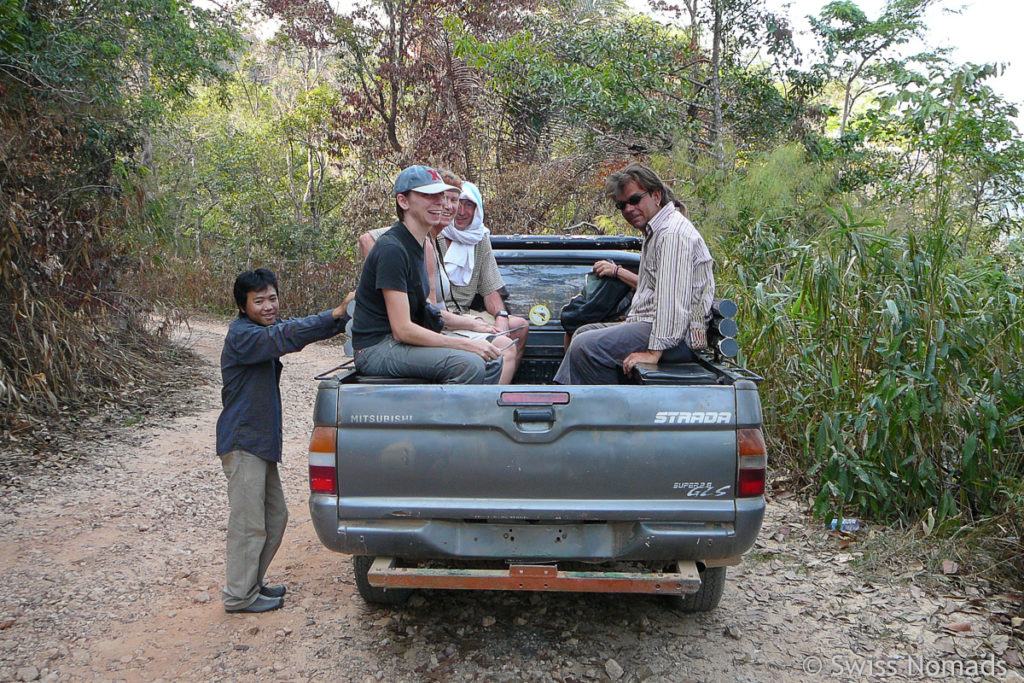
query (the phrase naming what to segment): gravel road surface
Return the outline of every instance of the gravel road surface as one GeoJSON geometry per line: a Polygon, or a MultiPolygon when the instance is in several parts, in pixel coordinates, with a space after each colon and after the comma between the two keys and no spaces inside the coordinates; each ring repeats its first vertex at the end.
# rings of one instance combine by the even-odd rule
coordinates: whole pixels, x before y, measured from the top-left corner
{"type": "Polygon", "coordinates": [[[886,581],[868,580],[857,565],[859,538],[828,532],[809,519],[796,497],[774,496],[757,547],[730,575],[721,607],[708,614],[686,615],[673,611],[662,598],[643,596],[477,592],[422,592],[399,610],[366,606],[356,594],[350,559],[322,548],[309,521],[305,455],[316,386],[312,376],[341,362],[341,346],[321,342],[284,359],[285,449],[282,475],[291,513],[288,531],[267,580],[289,586],[284,609],[263,615],[226,615],[220,602],[227,509],[225,481],[214,451],[214,429],[220,406],[217,365],[226,321],[194,321],[186,341],[209,365],[210,384],[197,387],[178,408],[144,416],[140,424],[99,424],[93,436],[60,447],[83,457],[60,459],[42,470],[6,477],[0,491],[0,680],[143,681],[201,680],[206,681],[662,681],[977,680],[991,668],[991,680],[1021,680],[1021,644],[1009,630],[1014,604],[970,589],[937,595],[914,584],[924,569],[915,557],[886,581]]]}

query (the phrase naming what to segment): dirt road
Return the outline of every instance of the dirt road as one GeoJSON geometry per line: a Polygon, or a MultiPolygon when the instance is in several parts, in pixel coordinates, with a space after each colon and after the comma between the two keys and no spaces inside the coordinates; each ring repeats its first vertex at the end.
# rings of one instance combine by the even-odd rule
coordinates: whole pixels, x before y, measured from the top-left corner
{"type": "Polygon", "coordinates": [[[75,465],[30,476],[0,490],[0,680],[258,680],[373,681],[470,680],[649,681],[959,680],[992,671],[995,680],[1020,680],[1020,644],[1003,625],[1011,605],[978,594],[934,595],[915,586],[913,578],[923,570],[913,557],[891,582],[867,582],[855,568],[858,544],[848,545],[806,518],[795,500],[773,499],[756,550],[731,572],[722,605],[712,613],[694,616],[675,613],[656,597],[556,594],[440,592],[418,594],[402,609],[367,608],[355,592],[350,560],[321,548],[309,522],[305,457],[316,373],[339,363],[340,347],[318,344],[284,360],[285,440],[283,478],[291,515],[288,533],[267,579],[289,585],[284,609],[264,615],[226,615],[220,602],[227,509],[224,478],[214,451],[214,429],[219,410],[219,377],[215,371],[226,323],[193,323],[189,344],[209,362],[213,382],[193,392],[189,414],[149,415],[142,426],[120,426],[103,439],[63,445],[90,454],[75,465]]]}

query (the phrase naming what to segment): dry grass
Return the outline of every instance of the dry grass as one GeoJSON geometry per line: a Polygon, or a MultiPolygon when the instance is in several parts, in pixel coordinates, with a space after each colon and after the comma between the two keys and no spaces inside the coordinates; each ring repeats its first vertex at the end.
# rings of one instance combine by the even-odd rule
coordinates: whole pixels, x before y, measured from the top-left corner
{"type": "MultiPolygon", "coordinates": [[[[487,226],[497,234],[531,234],[546,233],[561,234],[569,227],[582,221],[593,221],[597,215],[610,213],[610,206],[603,196],[603,187],[609,169],[569,159],[540,165],[524,163],[510,166],[491,182],[486,179],[481,183],[485,204],[485,213],[487,226]]],[[[592,227],[582,232],[595,232],[592,227]]]]}
{"type": "MultiPolygon", "coordinates": [[[[124,277],[125,288],[144,300],[165,302],[170,306],[189,312],[211,312],[231,315],[236,311],[232,291],[234,279],[247,266],[228,264],[211,257],[198,256],[190,258],[175,257],[164,259],[159,266],[152,264],[138,268],[124,277]]],[[[266,267],[277,273],[282,304],[281,314],[286,317],[297,317],[336,307],[355,286],[359,265],[346,258],[342,257],[332,262],[319,262],[315,260],[293,261],[278,258],[252,264],[249,268],[266,267]]]]}
{"type": "MultiPolygon", "coordinates": [[[[859,548],[864,554],[857,564],[869,576],[881,581],[903,580],[936,592],[979,586],[987,595],[1003,592],[1024,594],[1024,530],[1019,509],[971,526],[956,527],[951,521],[942,528],[928,530],[927,522],[920,522],[910,527],[900,526],[863,531],[864,539],[859,548]]],[[[1024,615],[1024,602],[1020,612],[1024,615]]]]}
{"type": "Polygon", "coordinates": [[[170,342],[170,331],[184,320],[173,309],[154,316],[154,309],[112,298],[73,310],[53,298],[2,305],[7,323],[0,331],[0,404],[0,442],[3,446],[0,468],[4,473],[23,468],[54,453],[53,443],[82,437],[77,431],[84,418],[109,405],[133,411],[159,397],[169,395],[208,380],[200,373],[194,356],[170,342]]]}

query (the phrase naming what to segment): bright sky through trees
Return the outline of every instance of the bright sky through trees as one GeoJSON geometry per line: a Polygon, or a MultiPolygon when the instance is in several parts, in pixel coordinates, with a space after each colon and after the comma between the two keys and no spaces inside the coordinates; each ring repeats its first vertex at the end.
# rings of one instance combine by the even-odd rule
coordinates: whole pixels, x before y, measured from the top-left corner
{"type": "MultiPolygon", "coordinates": [[[[967,0],[963,3],[952,0],[931,9],[927,15],[928,47],[954,47],[951,57],[957,63],[1006,63],[1006,71],[991,83],[994,89],[1010,101],[1024,108],[1024,42],[1020,35],[1020,28],[1024,23],[1024,4],[1017,0],[967,0]]],[[[806,15],[818,14],[826,3],[821,0],[768,0],[768,6],[781,13],[788,5],[788,13],[798,37],[798,43],[803,50],[814,45],[806,15]]],[[[875,19],[883,12],[884,0],[855,0],[869,18],[875,19]]],[[[1024,129],[1022,116],[1017,116],[1018,128],[1024,129]]]]}
{"type": "MultiPolygon", "coordinates": [[[[1005,72],[991,83],[997,92],[1024,109],[1024,42],[1021,38],[1019,27],[1024,26],[1024,3],[1019,0],[948,0],[929,10],[926,21],[929,47],[954,47],[951,58],[958,63],[1001,63],[1006,65],[1005,72]]],[[[767,5],[774,11],[788,15],[794,27],[799,47],[806,51],[815,46],[806,16],[820,13],[827,0],[767,0],[767,5]]],[[[854,0],[871,19],[878,18],[885,4],[885,0],[854,0]]],[[[331,4],[341,11],[349,11],[354,4],[353,0],[331,0],[331,4]]],[[[629,6],[642,11],[648,6],[646,0],[627,0],[629,6]]],[[[1024,130],[1024,116],[1017,116],[1018,127],[1024,130]]],[[[193,0],[197,5],[208,5],[210,0],[193,0]]]]}

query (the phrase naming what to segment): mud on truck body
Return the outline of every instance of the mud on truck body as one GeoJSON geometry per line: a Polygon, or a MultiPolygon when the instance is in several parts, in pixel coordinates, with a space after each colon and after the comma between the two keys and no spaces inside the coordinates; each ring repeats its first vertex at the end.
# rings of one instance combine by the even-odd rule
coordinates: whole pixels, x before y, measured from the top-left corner
{"type": "Polygon", "coordinates": [[[493,237],[494,252],[510,294],[506,307],[531,321],[524,358],[511,385],[436,385],[413,378],[365,377],[349,366],[331,372],[319,382],[309,454],[310,507],[314,528],[326,548],[353,555],[357,587],[365,601],[399,605],[416,588],[596,591],[665,594],[685,611],[708,610],[719,604],[727,570],[753,545],[763,520],[766,458],[757,376],[714,351],[699,354],[695,363],[640,365],[634,375],[613,386],[561,386],[550,383],[564,353],[564,334],[558,318],[561,308],[579,291],[595,260],[609,259],[636,272],[640,239],[627,237],[493,237]]]}

